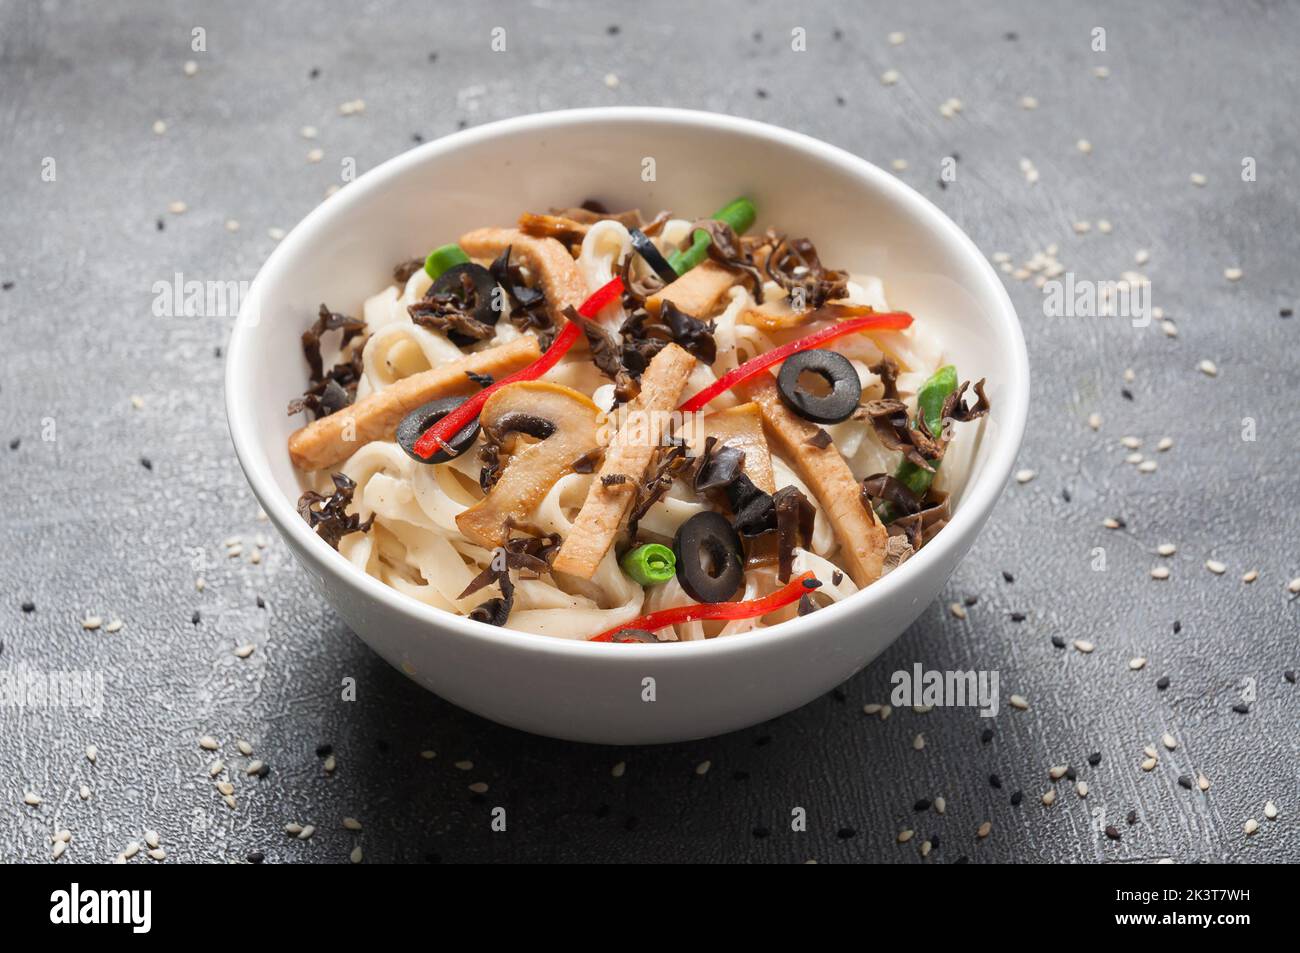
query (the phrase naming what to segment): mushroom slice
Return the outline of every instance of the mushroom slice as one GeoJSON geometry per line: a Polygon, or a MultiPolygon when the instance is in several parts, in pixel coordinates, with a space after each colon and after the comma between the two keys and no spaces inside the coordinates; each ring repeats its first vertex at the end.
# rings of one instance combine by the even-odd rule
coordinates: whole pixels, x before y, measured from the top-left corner
{"type": "Polygon", "coordinates": [[[351,456],[357,449],[374,440],[393,440],[398,425],[409,412],[435,399],[469,393],[478,388],[468,374],[500,376],[518,370],[540,358],[541,352],[535,336],[525,335],[505,344],[469,354],[462,358],[406,377],[333,414],[318,419],[289,435],[288,447],[294,466],[305,471],[319,470],[336,465],[351,456]]]}
{"type": "Polygon", "coordinates": [[[456,517],[457,526],[466,537],[491,548],[505,544],[511,523],[525,523],[557,480],[573,470],[573,463],[596,448],[599,409],[589,398],[570,388],[549,382],[531,381],[506,385],[487,398],[480,415],[481,426],[488,439],[509,454],[509,461],[489,494],[456,517]],[[534,443],[522,445],[521,434],[536,439],[534,443]]]}
{"type": "Polygon", "coordinates": [[[554,238],[567,246],[581,244],[587,233],[591,223],[584,223],[562,215],[530,213],[526,212],[521,215],[518,221],[519,229],[530,236],[554,238]]]}
{"type": "Polygon", "coordinates": [[[758,488],[769,494],[775,493],[776,487],[769,449],[763,429],[762,415],[758,403],[752,402],[709,414],[703,419],[701,428],[687,427],[694,438],[691,442],[692,452],[697,456],[704,451],[704,441],[709,435],[717,438],[717,447],[730,446],[742,450],[745,454],[742,470],[758,488]]]}
{"type": "Polygon", "coordinates": [[[874,513],[862,505],[860,486],[854,478],[847,463],[833,444],[819,445],[820,441],[814,442],[820,428],[790,411],[781,400],[776,384],[771,375],[764,373],[748,386],[748,391],[761,410],[768,434],[785,457],[792,462],[804,481],[817,497],[830,520],[852,579],[860,587],[864,587],[881,576],[886,549],[888,533],[874,513]]]}
{"type": "Polygon", "coordinates": [[[564,312],[567,307],[577,308],[586,300],[590,292],[574,258],[562,243],[552,238],[537,238],[516,229],[488,227],[469,232],[460,237],[459,244],[465,253],[473,258],[494,259],[509,246],[512,250],[512,260],[526,266],[535,276],[545,295],[547,311],[557,329],[565,324],[564,312]]]}
{"type": "Polygon", "coordinates": [[[751,325],[769,333],[786,330],[825,320],[836,320],[869,315],[875,310],[869,306],[840,303],[828,303],[819,308],[800,311],[792,310],[784,300],[781,308],[771,303],[743,311],[739,317],[740,322],[751,325]]]}
{"type": "Polygon", "coordinates": [[[599,477],[593,482],[572,529],[553,563],[553,570],[590,579],[626,524],[627,516],[657,449],[662,445],[665,428],[680,400],[681,395],[696,360],[680,346],[669,344],[653,358],[642,376],[639,395],[627,408],[622,424],[607,449],[599,477]]]}
{"type": "Polygon", "coordinates": [[[705,261],[685,273],[675,281],[648,297],[645,306],[650,313],[658,315],[664,301],[670,301],[680,310],[697,318],[702,319],[718,310],[719,303],[728,290],[744,277],[743,273],[730,270],[712,261],[705,261]]]}

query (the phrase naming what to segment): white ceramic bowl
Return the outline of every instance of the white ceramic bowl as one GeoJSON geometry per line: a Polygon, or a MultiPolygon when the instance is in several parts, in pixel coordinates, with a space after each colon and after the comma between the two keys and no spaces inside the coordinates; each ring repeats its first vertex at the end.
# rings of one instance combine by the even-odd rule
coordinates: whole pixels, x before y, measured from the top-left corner
{"type": "Polygon", "coordinates": [[[799,707],[862,669],[897,637],[937,595],[987,519],[1012,469],[1025,425],[1029,387],[1027,356],[1018,320],[1000,280],[971,240],[931,203],[890,174],[833,146],[780,128],[721,115],[670,109],[608,108],[555,112],[501,121],[431,142],[386,162],[322,203],[282,241],[259,272],[235,326],[227,355],[227,411],[235,449],[255,495],[321,594],[371,648],[422,685],[465,709],[510,726],[558,738],[613,744],[669,742],[704,737],[742,728],[799,707]],[[856,596],[805,617],[747,635],[678,645],[598,644],[520,633],[456,617],[405,597],[358,570],[311,532],[294,510],[301,486],[286,453],[286,438],[301,423],[283,410],[306,382],[299,337],[322,301],[354,314],[364,298],[390,282],[393,263],[451,240],[474,226],[512,223],[519,213],[598,197],[612,206],[702,214],[740,193],[756,200],[760,228],[770,224],[814,240],[825,262],[883,277],[890,305],[911,311],[942,343],[964,378],[987,377],[993,408],[951,523],[906,564],[856,596]],[[655,181],[643,180],[652,159],[655,181]]]}

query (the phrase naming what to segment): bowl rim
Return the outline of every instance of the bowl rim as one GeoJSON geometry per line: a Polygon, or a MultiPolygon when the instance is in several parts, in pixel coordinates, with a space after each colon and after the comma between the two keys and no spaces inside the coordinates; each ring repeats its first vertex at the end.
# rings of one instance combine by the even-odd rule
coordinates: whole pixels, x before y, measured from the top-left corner
{"type": "Polygon", "coordinates": [[[506,118],[432,140],[386,160],[316,206],[278,244],[258,270],[236,320],[228,343],[225,376],[227,420],[236,456],[257,499],[276,528],[337,581],[411,619],[465,638],[487,640],[502,649],[579,657],[584,659],[629,658],[640,663],[770,648],[784,640],[815,637],[818,632],[904,595],[913,577],[932,570],[964,536],[976,533],[995,505],[1011,473],[1026,428],[1030,384],[1027,352],[1020,320],[1002,282],[974,241],[931,201],[893,175],[853,153],[810,136],[754,120],[705,111],[663,107],[618,106],[558,110],[506,118]],[[263,462],[247,380],[251,372],[257,308],[262,288],[276,280],[278,271],[333,217],[366,200],[375,189],[440,156],[505,135],[542,131],[561,126],[602,124],[627,121],[709,131],[721,129],[791,147],[856,175],[902,207],[976,263],[984,297],[997,304],[990,317],[1004,326],[1012,342],[1009,378],[999,382],[998,429],[982,472],[966,486],[960,508],[934,540],[898,568],[842,602],[739,638],[719,638],[664,645],[596,643],[495,627],[421,603],[355,567],[306,526],[263,462]]]}

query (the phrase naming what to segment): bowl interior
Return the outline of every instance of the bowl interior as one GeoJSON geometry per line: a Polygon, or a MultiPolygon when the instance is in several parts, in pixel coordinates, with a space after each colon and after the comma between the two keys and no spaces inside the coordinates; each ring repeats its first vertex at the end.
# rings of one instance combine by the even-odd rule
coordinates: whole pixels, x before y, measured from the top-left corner
{"type": "Polygon", "coordinates": [[[281,499],[262,501],[278,525],[290,520],[301,485],[285,451],[287,437],[302,421],[285,415],[283,407],[305,387],[307,370],[298,339],[322,302],[347,313],[358,314],[363,300],[390,282],[393,265],[480,226],[513,224],[519,213],[599,199],[613,208],[638,207],[649,214],[666,207],[683,216],[704,216],[738,194],[751,196],[759,209],[759,224],[810,237],[830,265],[881,276],[891,306],[910,311],[942,344],[964,380],[985,377],[995,409],[969,450],[973,457],[965,487],[952,487],[958,500],[982,482],[996,481],[986,499],[990,507],[1011,464],[1023,425],[1028,385],[1023,341],[1001,283],[974,246],[942,213],[887,173],[815,140],[752,122],[674,110],[623,109],[547,114],[482,127],[416,148],[347,186],[310,215],[284,240],[259,275],[230,345],[231,423],[245,468],[266,474],[281,499]]]}

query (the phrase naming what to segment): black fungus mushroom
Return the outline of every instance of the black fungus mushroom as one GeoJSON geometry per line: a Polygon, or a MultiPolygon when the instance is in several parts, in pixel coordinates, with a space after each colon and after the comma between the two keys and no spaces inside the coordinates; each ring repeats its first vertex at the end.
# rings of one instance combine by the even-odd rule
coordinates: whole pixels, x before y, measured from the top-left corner
{"type": "Polygon", "coordinates": [[[846,420],[856,411],[862,394],[861,383],[856,370],[848,359],[837,352],[824,349],[811,349],[795,353],[784,361],[778,376],[777,385],[782,402],[794,412],[805,419],[821,424],[832,424],[846,420]],[[803,374],[811,374],[821,378],[830,390],[824,394],[817,394],[805,387],[802,381],[803,374]]]}
{"type": "Polygon", "coordinates": [[[744,582],[744,558],[740,539],[736,531],[724,516],[714,511],[703,511],[682,523],[674,537],[677,579],[686,593],[698,602],[715,603],[728,601],[744,582]]]}
{"type": "Polygon", "coordinates": [[[398,425],[396,431],[396,440],[404,452],[413,459],[422,464],[435,464],[444,463],[459,455],[473,445],[480,432],[480,422],[477,416],[463,427],[450,441],[451,454],[442,448],[428,458],[420,457],[413,448],[422,434],[448,414],[466,401],[465,397],[450,397],[431,401],[408,413],[398,425]]]}

